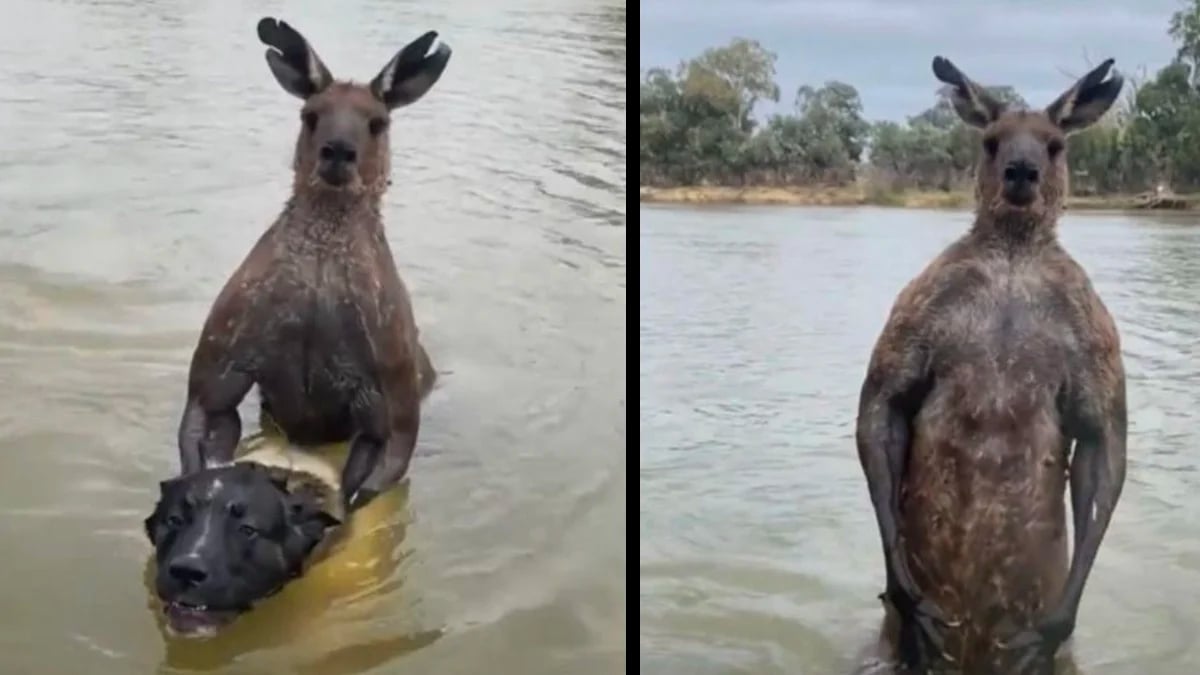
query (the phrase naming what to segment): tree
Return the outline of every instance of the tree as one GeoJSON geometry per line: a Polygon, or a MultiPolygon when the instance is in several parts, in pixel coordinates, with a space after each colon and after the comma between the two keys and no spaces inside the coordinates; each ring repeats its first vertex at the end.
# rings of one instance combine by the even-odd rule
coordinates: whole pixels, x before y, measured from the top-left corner
{"type": "Polygon", "coordinates": [[[870,124],[862,117],[862,103],[858,92],[852,85],[831,80],[819,89],[801,85],[796,94],[795,107],[801,118],[807,120],[815,133],[834,135],[850,162],[858,162],[861,158],[870,130],[870,124]]]}
{"type": "Polygon", "coordinates": [[[766,50],[756,41],[736,37],[725,47],[708,49],[698,57],[684,65],[683,72],[684,91],[687,95],[704,98],[729,111],[737,127],[746,128],[755,105],[760,100],[778,101],[779,89],[774,80],[776,55],[766,50]]]}
{"type": "Polygon", "coordinates": [[[683,134],[687,122],[682,105],[682,98],[679,84],[671,74],[662,69],[652,69],[643,75],[640,89],[640,157],[641,163],[640,180],[646,184],[670,182],[672,172],[668,167],[683,169],[685,162],[680,152],[686,140],[683,134]]]}
{"type": "Polygon", "coordinates": [[[1176,177],[1192,184],[1196,177],[1188,167],[1196,166],[1197,162],[1192,156],[1200,150],[1194,143],[1191,147],[1182,147],[1188,138],[1194,138],[1198,129],[1192,128],[1197,119],[1195,111],[1200,99],[1191,83],[1190,66],[1178,61],[1159,71],[1155,78],[1141,87],[1135,95],[1129,131],[1130,150],[1147,157],[1146,166],[1152,173],[1148,178],[1153,182],[1173,183],[1176,177]]]}
{"type": "Polygon", "coordinates": [[[1190,81],[1195,83],[1195,78],[1200,70],[1200,0],[1190,0],[1187,5],[1173,14],[1170,20],[1168,34],[1177,44],[1177,59],[1190,66],[1190,81]]]}
{"type": "MultiPolygon", "coordinates": [[[[780,91],[774,80],[776,56],[755,41],[739,38],[722,47],[709,49],[673,70],[658,68],[642,72],[640,90],[640,177],[644,185],[708,184],[844,184],[859,178],[862,166],[871,166],[871,180],[884,180],[890,189],[912,188],[946,190],[965,188],[979,153],[980,133],[962,122],[944,97],[905,121],[871,124],[863,118],[861,99],[852,84],[834,81],[797,87],[792,111],[756,123],[754,108],[763,100],[778,101],[780,91]]],[[[1123,103],[1096,126],[1068,138],[1068,156],[1074,190],[1086,193],[1138,192],[1165,182],[1179,191],[1200,190],[1200,95],[1196,81],[1200,63],[1200,0],[1188,0],[1189,4],[1172,17],[1168,32],[1178,47],[1177,59],[1141,82],[1129,81],[1123,103]]],[[[987,87],[992,96],[1012,107],[1028,107],[1012,86],[987,87]]]]}

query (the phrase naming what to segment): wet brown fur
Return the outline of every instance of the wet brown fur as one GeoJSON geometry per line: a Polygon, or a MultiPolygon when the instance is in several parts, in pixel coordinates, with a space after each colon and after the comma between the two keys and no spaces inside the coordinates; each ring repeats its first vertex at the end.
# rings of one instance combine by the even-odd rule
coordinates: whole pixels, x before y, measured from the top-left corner
{"type": "MultiPolygon", "coordinates": [[[[258,387],[262,408],[294,444],[305,445],[352,441],[342,482],[348,499],[361,487],[365,498],[385,489],[405,475],[419,431],[421,401],[434,385],[436,373],[419,339],[410,299],[390,251],[381,214],[381,201],[388,184],[390,152],[387,121],[391,109],[416,99],[392,100],[373,81],[370,86],[334,81],[300,35],[285,24],[264,19],[259,28],[260,38],[283,52],[281,85],[304,100],[295,153],[293,193],[281,212],[221,290],[208,315],[192,358],[188,381],[188,399],[178,435],[183,473],[230,461],[242,429],[236,407],[253,384],[258,387]],[[329,135],[311,122],[339,115],[338,137],[356,142],[357,157],[352,178],[340,187],[323,182],[317,172],[320,144],[329,135]],[[287,31],[277,38],[270,31],[287,31]]],[[[426,34],[415,68],[404,51],[385,68],[385,74],[405,68],[427,77],[419,58],[434,39],[426,34]]],[[[437,71],[416,98],[439,76],[450,51],[443,46],[437,71]]]]}
{"type": "MultiPolygon", "coordinates": [[[[1001,646],[1022,631],[1036,629],[1050,613],[1069,614],[1072,628],[1077,607],[1062,609],[1070,562],[1064,498],[1080,453],[1098,453],[1103,475],[1096,481],[1089,463],[1083,483],[1071,486],[1073,502],[1097,483],[1100,537],[1118,496],[1124,475],[1125,385],[1117,327],[1080,266],[1060,245],[1054,232],[1068,186],[1064,127],[1042,111],[1005,111],[995,105],[981,124],[984,142],[976,172],[977,210],[973,229],[942,252],[900,292],[872,354],[861,396],[857,436],[860,457],[870,484],[890,465],[900,484],[871,489],[878,510],[897,504],[896,541],[883,547],[899,550],[923,599],[938,607],[947,622],[941,651],[913,667],[975,675],[1053,672],[1054,651],[1018,667],[1019,652],[1001,646]],[[1021,135],[1046,149],[1038,164],[1042,178],[1033,202],[1020,208],[1007,202],[1003,194],[1005,145],[1021,135]],[[883,448],[900,447],[901,452],[882,459],[883,448]]],[[[892,603],[885,601],[887,615],[881,636],[884,657],[898,657],[901,622],[892,603]]],[[[1076,552],[1084,522],[1091,503],[1076,506],[1076,552]]]]}

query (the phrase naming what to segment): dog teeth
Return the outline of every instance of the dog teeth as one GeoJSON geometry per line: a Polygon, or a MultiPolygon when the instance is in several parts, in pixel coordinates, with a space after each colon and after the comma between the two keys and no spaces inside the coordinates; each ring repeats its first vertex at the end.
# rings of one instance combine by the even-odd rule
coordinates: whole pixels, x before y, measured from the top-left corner
{"type": "Polygon", "coordinates": [[[201,604],[194,605],[194,604],[176,602],[172,603],[169,603],[168,607],[172,606],[181,609],[195,611],[207,611],[208,609],[207,605],[201,604]]]}

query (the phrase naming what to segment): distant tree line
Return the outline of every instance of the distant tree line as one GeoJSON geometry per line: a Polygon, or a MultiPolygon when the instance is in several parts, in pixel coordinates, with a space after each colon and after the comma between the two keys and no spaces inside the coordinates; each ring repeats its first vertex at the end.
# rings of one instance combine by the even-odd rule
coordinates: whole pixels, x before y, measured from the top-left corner
{"type": "MultiPolygon", "coordinates": [[[[802,86],[795,92],[792,112],[757,121],[752,113],[759,101],[780,101],[780,90],[774,79],[776,56],[754,40],[738,38],[723,47],[713,48],[671,70],[656,68],[642,73],[640,91],[640,184],[648,186],[705,185],[844,185],[863,178],[891,189],[952,190],[968,183],[977,153],[978,133],[960,122],[945,99],[902,123],[887,121],[872,123],[863,118],[860,96],[851,84],[831,80],[819,87],[802,86]]],[[[1123,98],[1098,125],[1069,138],[1068,153],[1075,194],[1136,193],[1164,184],[1178,192],[1200,192],[1200,0],[1194,0],[1172,16],[1167,34],[1177,45],[1176,59],[1142,82],[1128,77],[1123,98]]],[[[991,92],[1007,102],[1025,104],[1010,87],[996,87],[991,92]]]]}

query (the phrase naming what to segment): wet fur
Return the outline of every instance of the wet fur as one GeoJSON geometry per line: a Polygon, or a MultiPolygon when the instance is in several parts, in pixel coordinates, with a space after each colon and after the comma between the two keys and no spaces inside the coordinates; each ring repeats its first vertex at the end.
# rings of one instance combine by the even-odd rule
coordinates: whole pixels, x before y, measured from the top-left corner
{"type": "MultiPolygon", "coordinates": [[[[977,212],[972,230],[946,249],[900,292],[871,356],[860,399],[857,444],[880,524],[886,558],[898,550],[923,598],[939,608],[948,621],[942,654],[915,655],[892,604],[887,602],[879,652],[887,662],[898,659],[915,665],[910,672],[962,672],[974,675],[1053,672],[1053,651],[1018,669],[1019,653],[998,646],[1024,630],[1037,629],[1048,616],[1069,616],[1071,629],[1078,608],[1065,600],[1068,587],[1081,592],[1091,560],[1080,563],[1074,586],[1068,584],[1069,550],[1064,499],[1069,479],[1075,517],[1075,553],[1099,543],[1123,484],[1125,461],[1125,382],[1116,326],[1083,270],[1059,244],[1054,230],[1067,187],[1066,150],[1041,156],[1039,196],[1026,208],[1015,208],[1003,200],[1001,156],[1012,138],[1034,139],[1047,149],[1073,127],[1062,98],[1043,112],[1004,110],[966,78],[952,93],[959,115],[983,128],[984,146],[977,171],[977,212]],[[890,542],[885,521],[895,515],[895,540],[890,542]],[[1099,515],[1089,522],[1093,502],[1099,515]]],[[[889,593],[900,585],[890,562],[887,566],[889,593]]],[[[1089,105],[1089,89],[1076,98],[1089,105]]]]}
{"type": "Polygon", "coordinates": [[[206,320],[189,370],[186,406],[178,434],[183,473],[230,461],[242,432],[237,406],[253,385],[259,389],[261,405],[293,444],[306,445],[351,441],[351,450],[341,477],[347,499],[358,498],[356,506],[398,481],[407,471],[419,429],[421,401],[433,386],[437,375],[419,337],[408,292],[399,275],[385,235],[380,206],[390,172],[389,119],[391,109],[414,102],[440,77],[451,52],[445,45],[426,57],[437,33],[429,32],[400,51],[369,86],[334,81],[305,38],[285,23],[265,18],[258,27],[271,71],[284,89],[304,100],[294,162],[293,194],[276,220],[260,238],[220,292],[206,320]],[[341,187],[324,184],[318,176],[320,146],[331,139],[353,143],[358,153],[351,180],[341,187]]]}

